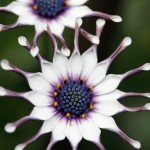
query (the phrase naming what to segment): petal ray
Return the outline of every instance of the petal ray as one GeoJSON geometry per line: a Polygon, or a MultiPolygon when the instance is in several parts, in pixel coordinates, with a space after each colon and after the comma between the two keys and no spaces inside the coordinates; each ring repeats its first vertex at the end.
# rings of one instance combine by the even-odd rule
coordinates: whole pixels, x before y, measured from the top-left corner
{"type": "Polygon", "coordinates": [[[92,113],[89,115],[89,118],[93,120],[100,128],[106,129],[112,131],[116,133],[131,145],[135,148],[138,149],[140,149],[141,145],[139,141],[136,141],[127,136],[124,132],[120,130],[118,126],[116,124],[113,118],[111,117],[105,116],[96,112],[92,113]]]}
{"type": "Polygon", "coordinates": [[[143,71],[147,71],[150,70],[150,64],[148,63],[143,65],[142,66],[135,69],[129,71],[124,74],[116,75],[110,74],[106,76],[104,80],[97,85],[95,86],[94,91],[96,93],[102,93],[100,94],[108,93],[116,89],[121,82],[126,78],[130,76],[138,73],[143,71]],[[109,85],[111,86],[108,86],[109,85]]]}
{"type": "Polygon", "coordinates": [[[68,124],[67,128],[66,135],[72,146],[73,150],[77,150],[77,147],[82,138],[82,136],[77,122],[75,121],[77,120],[71,120],[68,124]]]}

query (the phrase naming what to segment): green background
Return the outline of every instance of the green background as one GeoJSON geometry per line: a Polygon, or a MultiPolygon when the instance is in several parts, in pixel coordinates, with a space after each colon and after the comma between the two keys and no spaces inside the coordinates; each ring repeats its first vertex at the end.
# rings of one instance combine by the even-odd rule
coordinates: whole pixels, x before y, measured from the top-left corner
{"type": "MultiPolygon", "coordinates": [[[[125,36],[130,36],[133,40],[133,44],[128,48],[114,61],[109,70],[110,73],[123,73],[130,69],[135,68],[147,62],[150,62],[150,8],[149,10],[150,0],[104,0],[106,1],[98,0],[88,0],[90,1],[86,4],[95,10],[113,14],[117,14],[123,17],[123,23],[115,23],[108,21],[104,30],[99,48],[99,59],[100,61],[109,56],[115,49],[125,36]]],[[[29,114],[33,107],[32,105],[18,98],[14,98],[0,97],[0,150],[13,150],[16,145],[25,141],[36,133],[43,122],[37,121],[30,121],[18,128],[16,132],[12,134],[6,133],[3,129],[4,125],[9,122],[14,121],[24,116],[29,114]]],[[[32,72],[40,71],[39,63],[23,48],[17,42],[18,37],[22,35],[27,37],[32,42],[34,31],[34,27],[23,27],[0,33],[0,59],[4,58],[9,60],[14,64],[24,70],[32,72]]],[[[126,134],[135,139],[141,141],[142,145],[141,150],[150,150],[150,112],[138,112],[136,113],[124,113],[114,116],[115,119],[118,125],[126,134]]],[[[125,91],[146,92],[150,92],[150,72],[145,72],[129,78],[122,82],[118,89],[125,91]]],[[[15,73],[3,71],[0,67],[0,85],[16,91],[25,91],[29,90],[28,85],[24,79],[15,73]]],[[[102,129],[102,134],[101,139],[107,150],[135,150],[131,146],[114,133],[102,129]]],[[[47,36],[44,33],[39,40],[40,52],[44,58],[51,60],[52,56],[51,45],[47,36]]],[[[46,147],[50,139],[50,134],[46,134],[27,147],[26,150],[45,150],[46,147]]],[[[120,102],[128,106],[138,106],[147,103],[150,99],[138,98],[128,98],[120,100],[120,102]]],[[[95,18],[91,19],[84,19],[84,28],[93,34],[95,31],[95,18]]],[[[17,17],[14,15],[4,14],[0,14],[0,23],[8,24],[13,22],[17,17]]],[[[79,150],[97,150],[97,147],[93,144],[84,140],[83,139],[79,146],[79,150]]],[[[71,150],[69,143],[67,140],[57,143],[52,150],[71,150]]],[[[71,49],[73,46],[73,31],[69,29],[65,29],[65,35],[66,41],[71,49]]],[[[85,39],[81,38],[80,41],[80,47],[83,52],[88,48],[89,44],[85,39]]],[[[0,7],[8,4],[12,0],[0,0],[0,7]]]]}

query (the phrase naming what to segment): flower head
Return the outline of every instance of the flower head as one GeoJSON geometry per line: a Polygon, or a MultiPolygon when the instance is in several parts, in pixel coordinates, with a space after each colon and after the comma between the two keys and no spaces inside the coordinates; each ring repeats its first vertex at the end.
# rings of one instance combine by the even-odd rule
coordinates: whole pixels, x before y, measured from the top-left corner
{"type": "MultiPolygon", "coordinates": [[[[29,92],[24,92],[22,93],[9,90],[2,87],[0,89],[0,96],[9,96],[20,97],[30,102],[35,106],[31,113],[17,121],[6,125],[5,130],[10,133],[15,131],[17,127],[29,120],[43,120],[44,122],[37,134],[27,141],[17,146],[14,150],[22,150],[29,144],[35,140],[40,136],[46,133],[52,132],[52,137],[47,149],[48,150],[58,141],[65,139],[67,137],[72,146],[73,150],[76,150],[79,143],[83,138],[96,144],[100,150],[106,150],[100,140],[101,128],[104,129],[110,130],[116,133],[135,148],[139,149],[141,146],[140,142],[134,140],[129,137],[118,127],[113,118],[113,115],[123,112],[133,112],[145,110],[150,110],[150,105],[149,103],[142,106],[133,108],[122,105],[118,100],[124,97],[137,96],[150,98],[150,93],[127,93],[117,89],[119,84],[126,78],[139,72],[150,70],[150,64],[148,63],[138,68],[129,71],[123,74],[116,74],[118,75],[110,74],[106,75],[108,69],[112,62],[125,48],[131,44],[131,38],[126,37],[111,56],[101,62],[98,62],[97,57],[97,49],[98,39],[101,35],[105,22],[104,20],[98,20],[96,24],[96,36],[92,36],[84,31],[84,33],[89,40],[94,42],[89,49],[81,55],[78,44],[78,39],[81,23],[82,25],[82,20],[78,19],[76,23],[75,40],[75,47],[70,58],[66,57],[59,49],[48,25],[46,30],[50,37],[54,47],[54,53],[53,62],[45,61],[38,53],[36,57],[40,64],[42,72],[34,73],[25,72],[10,63],[6,60],[1,60],[1,67],[6,70],[10,70],[18,73],[25,77],[29,85],[32,90],[29,92]]],[[[18,42],[29,50],[32,47],[25,37],[20,37],[18,42]]]]}
{"type": "Polygon", "coordinates": [[[63,31],[65,26],[72,28],[75,28],[75,23],[77,18],[80,17],[87,17],[94,16],[99,17],[105,19],[112,20],[116,22],[120,22],[122,20],[120,16],[113,15],[109,15],[104,13],[92,11],[90,8],[84,5],[88,0],[16,0],[4,7],[0,7],[0,12],[5,12],[12,13],[18,16],[18,18],[16,22],[12,24],[8,25],[6,25],[0,24],[0,31],[4,31],[10,29],[20,26],[30,25],[34,26],[36,31],[35,36],[32,47],[32,49],[38,49],[34,46],[38,44],[37,43],[39,35],[44,31],[44,29],[47,25],[47,24],[51,27],[51,32],[55,34],[62,42],[62,46],[64,43],[62,36],[63,31]]]}

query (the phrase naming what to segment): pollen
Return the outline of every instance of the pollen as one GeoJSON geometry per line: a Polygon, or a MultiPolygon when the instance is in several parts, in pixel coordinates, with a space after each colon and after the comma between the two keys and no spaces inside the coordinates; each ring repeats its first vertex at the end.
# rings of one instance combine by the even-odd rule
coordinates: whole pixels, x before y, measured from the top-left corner
{"type": "Polygon", "coordinates": [[[57,94],[59,93],[55,92],[53,94],[55,97],[59,95],[57,94]]]}
{"type": "Polygon", "coordinates": [[[81,81],[84,82],[85,82],[85,78],[81,78],[81,81]]]}
{"type": "Polygon", "coordinates": [[[58,106],[58,102],[55,101],[54,104],[55,108],[56,107],[58,106]]]}
{"type": "Polygon", "coordinates": [[[93,90],[93,86],[90,86],[89,88],[92,92],[93,90]]]}
{"type": "Polygon", "coordinates": [[[94,108],[93,104],[90,104],[89,108],[92,109],[94,108]]]}
{"type": "Polygon", "coordinates": [[[67,5],[69,5],[69,0],[65,0],[65,5],[69,6],[67,5]]]}
{"type": "Polygon", "coordinates": [[[70,113],[66,113],[66,117],[70,117],[72,115],[70,113]]]}
{"type": "Polygon", "coordinates": [[[82,113],[81,118],[85,118],[86,117],[84,113],[83,115],[82,113]]]}
{"type": "Polygon", "coordinates": [[[39,7],[36,5],[34,5],[33,8],[34,10],[38,10],[39,7]]]}
{"type": "Polygon", "coordinates": [[[61,84],[57,84],[57,85],[58,90],[61,86],[61,84]]]}

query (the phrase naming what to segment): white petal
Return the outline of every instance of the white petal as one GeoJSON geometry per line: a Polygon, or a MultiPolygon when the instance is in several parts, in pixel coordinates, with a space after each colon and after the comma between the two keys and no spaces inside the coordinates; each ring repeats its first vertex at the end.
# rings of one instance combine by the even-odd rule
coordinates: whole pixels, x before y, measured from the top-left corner
{"type": "Polygon", "coordinates": [[[82,64],[82,59],[80,55],[80,53],[79,55],[76,51],[70,58],[69,61],[69,73],[71,78],[75,80],[78,78],[79,78],[80,74],[82,70],[82,66],[83,62],[82,64]]]}
{"type": "Polygon", "coordinates": [[[91,47],[91,48],[82,54],[83,67],[82,68],[81,76],[86,77],[88,76],[96,65],[98,60],[97,61],[97,56],[96,49],[93,47],[91,47]]]}
{"type": "Polygon", "coordinates": [[[119,129],[119,128],[112,117],[106,116],[103,115],[96,112],[93,112],[89,114],[89,117],[101,128],[106,129],[112,131],[116,133],[121,137],[135,148],[138,149],[142,146],[141,145],[139,141],[136,141],[127,136],[123,131],[119,129]]]}
{"type": "Polygon", "coordinates": [[[79,17],[85,17],[83,16],[87,15],[93,11],[88,7],[86,6],[80,6],[78,7],[71,7],[68,12],[68,14],[69,14],[74,17],[76,18],[79,17]]]}
{"type": "Polygon", "coordinates": [[[14,150],[23,150],[25,147],[25,145],[21,144],[20,144],[16,146],[14,150]]]}
{"type": "Polygon", "coordinates": [[[74,147],[74,149],[76,149],[79,143],[82,139],[82,134],[81,136],[80,130],[76,121],[77,120],[70,120],[72,121],[68,124],[67,128],[66,135],[68,139],[71,143],[72,147],[74,147]]]}
{"type": "Polygon", "coordinates": [[[59,120],[60,119],[60,115],[55,114],[53,117],[46,121],[45,120],[40,130],[31,138],[25,142],[21,144],[20,144],[17,146],[16,146],[15,150],[22,150],[26,147],[31,143],[35,141],[37,139],[42,135],[46,133],[51,132],[59,120]]]}
{"type": "Polygon", "coordinates": [[[31,3],[31,0],[16,0],[22,3],[26,3],[27,4],[31,3]]]}
{"type": "Polygon", "coordinates": [[[47,133],[48,133],[52,131],[54,129],[61,117],[59,114],[56,114],[48,120],[44,121],[44,122],[41,129],[41,133],[44,133],[42,134],[47,133]]]}
{"type": "Polygon", "coordinates": [[[101,93],[102,94],[111,92],[116,89],[122,80],[122,76],[120,75],[116,75],[111,74],[107,75],[105,79],[97,85],[96,86],[94,89],[94,92],[97,93],[101,93]]]}
{"type": "Polygon", "coordinates": [[[59,17],[57,21],[61,24],[68,27],[73,28],[75,28],[76,18],[73,17],[69,15],[69,11],[66,12],[66,13],[59,17]]]}
{"type": "MultiPolygon", "coordinates": [[[[39,52],[39,47],[36,45],[32,47],[30,51],[30,52],[33,57],[36,57],[39,52]]],[[[40,33],[39,32],[39,34],[40,34],[40,33]]],[[[35,36],[36,36],[36,35],[35,34],[35,36]]]]}
{"type": "Polygon", "coordinates": [[[0,96],[7,96],[8,94],[7,90],[3,87],[0,86],[0,96]]]}
{"type": "Polygon", "coordinates": [[[101,95],[96,96],[93,98],[94,102],[99,102],[108,101],[112,101],[120,98],[125,95],[125,93],[117,89],[109,93],[103,94],[99,94],[101,95]]]}
{"type": "Polygon", "coordinates": [[[8,133],[14,133],[16,130],[16,126],[14,125],[15,124],[9,123],[5,125],[4,130],[8,133]]]}
{"type": "Polygon", "coordinates": [[[37,33],[43,32],[44,31],[44,27],[47,26],[47,20],[42,20],[41,18],[37,18],[36,22],[35,23],[35,29],[37,33]]]}
{"type": "Polygon", "coordinates": [[[33,104],[33,105],[38,106],[47,106],[53,103],[53,98],[48,95],[33,91],[26,93],[22,96],[33,104]]]}
{"type": "Polygon", "coordinates": [[[94,104],[94,107],[97,111],[98,112],[104,115],[111,116],[112,116],[118,113],[123,111],[124,109],[124,107],[116,100],[112,100],[114,101],[104,101],[97,103],[94,104]]]}
{"type": "Polygon", "coordinates": [[[113,118],[108,116],[103,115],[96,112],[93,112],[89,113],[89,118],[95,122],[100,128],[112,130],[115,131],[113,130],[118,130],[118,128],[113,118]]]}
{"type": "MultiPolygon", "coordinates": [[[[148,71],[150,68],[150,64],[148,63],[146,64],[145,64],[137,68],[131,70],[123,74],[117,75],[110,74],[106,76],[106,78],[94,88],[94,92],[103,94],[106,93],[110,92],[116,89],[122,81],[123,80],[128,77],[132,75],[136,74],[142,71],[148,71]]],[[[128,43],[128,39],[127,41],[127,45],[130,41],[128,43]]]]}
{"type": "Polygon", "coordinates": [[[22,36],[21,36],[19,37],[18,38],[18,42],[21,46],[25,47],[29,45],[29,43],[26,37],[22,36]]]}
{"type": "Polygon", "coordinates": [[[26,5],[20,2],[15,1],[11,3],[6,7],[9,11],[10,11],[19,16],[24,14],[30,11],[30,7],[29,7],[26,5]]]}
{"type": "Polygon", "coordinates": [[[51,118],[51,117],[55,115],[56,111],[57,110],[53,107],[49,106],[44,106],[46,107],[34,107],[34,108],[30,115],[31,117],[42,120],[47,120],[51,118]]]}
{"type": "Polygon", "coordinates": [[[81,119],[80,122],[80,130],[83,137],[85,139],[89,141],[91,141],[95,143],[99,143],[100,135],[100,130],[96,124],[95,124],[89,120],[87,119],[81,119]]]}
{"type": "Polygon", "coordinates": [[[49,21],[49,25],[52,33],[57,35],[61,35],[63,33],[64,27],[64,26],[55,21],[51,21],[50,23],[49,21]]]}
{"type": "Polygon", "coordinates": [[[53,89],[49,82],[45,79],[41,73],[34,73],[36,74],[29,75],[28,78],[29,85],[31,89],[35,91],[44,93],[48,93],[53,90],[53,89]]]}
{"type": "Polygon", "coordinates": [[[71,52],[69,48],[65,47],[62,47],[61,49],[61,53],[66,56],[69,57],[71,52]]]}
{"type": "Polygon", "coordinates": [[[67,68],[68,64],[68,58],[60,53],[57,52],[54,57],[53,59],[53,63],[56,67],[60,73],[61,76],[63,77],[67,77],[68,72],[67,68]]]}
{"type": "Polygon", "coordinates": [[[73,0],[69,0],[68,2],[70,6],[73,6],[82,5],[88,1],[89,0],[83,0],[77,1],[73,0]]]}
{"type": "Polygon", "coordinates": [[[58,72],[56,67],[53,63],[47,62],[43,62],[42,68],[42,72],[44,76],[50,83],[55,84],[59,83],[59,77],[58,72]]]}
{"type": "Polygon", "coordinates": [[[45,30],[44,29],[47,25],[48,23],[50,28],[50,29],[52,33],[57,35],[61,35],[64,29],[64,26],[58,23],[54,20],[49,21],[49,20],[38,18],[40,19],[37,19],[35,24],[35,28],[37,32],[41,32],[45,30]]]}
{"type": "Polygon", "coordinates": [[[106,62],[101,62],[97,64],[94,68],[92,72],[89,76],[87,80],[87,84],[90,86],[93,86],[97,84],[102,81],[105,77],[108,69],[109,64],[106,62]]]}
{"type": "Polygon", "coordinates": [[[63,118],[59,120],[59,121],[55,127],[52,132],[53,140],[55,141],[59,141],[65,139],[66,135],[67,124],[68,122],[66,118],[67,117],[63,117],[63,118]]]}
{"type": "Polygon", "coordinates": [[[28,11],[28,12],[25,13],[19,16],[18,22],[21,24],[34,25],[36,20],[37,20],[37,16],[33,14],[33,13],[28,11]]]}

